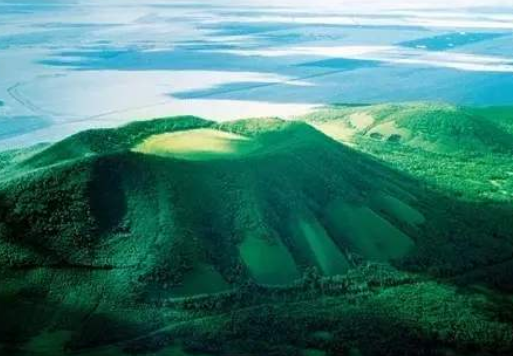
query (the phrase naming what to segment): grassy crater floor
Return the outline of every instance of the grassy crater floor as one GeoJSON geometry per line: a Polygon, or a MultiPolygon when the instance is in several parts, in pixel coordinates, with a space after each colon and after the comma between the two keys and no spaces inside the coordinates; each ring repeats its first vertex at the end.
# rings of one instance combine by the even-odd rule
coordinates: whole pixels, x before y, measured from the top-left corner
{"type": "Polygon", "coordinates": [[[149,137],[135,147],[133,151],[147,154],[151,154],[166,157],[173,157],[190,160],[202,160],[221,159],[241,157],[256,151],[261,146],[251,138],[240,135],[213,129],[196,129],[186,131],[169,133],[154,135],[149,137]]]}

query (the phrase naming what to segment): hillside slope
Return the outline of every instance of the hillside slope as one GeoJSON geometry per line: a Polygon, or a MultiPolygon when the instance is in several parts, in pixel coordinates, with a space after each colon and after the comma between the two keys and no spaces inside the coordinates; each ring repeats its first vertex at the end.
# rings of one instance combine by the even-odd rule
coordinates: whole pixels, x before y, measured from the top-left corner
{"type": "Polygon", "coordinates": [[[298,280],[307,267],[317,267],[326,275],[343,274],[349,267],[352,253],[374,260],[386,261],[403,257],[414,248],[414,242],[409,233],[425,222],[424,215],[408,204],[415,199],[405,191],[409,183],[398,181],[371,161],[340,145],[305,124],[269,120],[264,122],[248,121],[219,125],[193,118],[173,119],[173,126],[167,127],[170,121],[156,121],[147,125],[147,131],[137,129],[137,138],[130,135],[131,126],[115,131],[96,131],[77,135],[4,169],[2,188],[2,240],[23,247],[23,253],[2,254],[3,265],[22,266],[45,264],[92,266],[140,265],[141,277],[171,285],[187,285],[188,279],[202,278],[218,280],[220,288],[253,277],[258,283],[285,284],[298,280]]]}
{"type": "Polygon", "coordinates": [[[508,107],[469,108],[452,106],[447,104],[421,103],[404,104],[360,105],[338,105],[326,107],[298,119],[309,123],[327,135],[342,143],[350,145],[357,150],[371,155],[397,170],[413,177],[417,180],[429,185],[431,189],[454,198],[480,202],[484,200],[491,200],[510,204],[513,200],[513,165],[510,158],[513,141],[512,110],[508,107]]]}
{"type": "Polygon", "coordinates": [[[495,354],[512,348],[510,320],[497,317],[506,299],[492,292],[493,302],[470,288],[461,296],[457,287],[479,284],[503,290],[511,287],[509,269],[513,254],[513,238],[510,232],[510,208],[462,202],[428,189],[418,181],[336,141],[304,122],[287,122],[277,119],[244,120],[220,124],[190,116],[135,123],[116,129],[85,131],[46,148],[14,154],[0,169],[0,306],[9,313],[8,321],[0,324],[0,352],[28,354],[42,349],[49,354],[159,354],[336,355],[349,352],[392,354],[420,343],[428,350],[477,349],[495,354]],[[386,338],[383,333],[391,328],[401,331],[386,338]],[[408,312],[418,316],[419,323],[408,320],[408,312]],[[439,305],[435,294],[443,296],[447,304],[439,305]],[[457,335],[447,330],[462,329],[457,335]]]}
{"type": "Polygon", "coordinates": [[[437,153],[468,153],[473,150],[480,152],[486,152],[509,153],[513,152],[513,136],[494,121],[488,119],[478,110],[454,106],[446,104],[424,103],[415,103],[411,104],[388,104],[364,106],[349,106],[341,105],[324,108],[313,114],[308,115],[304,118],[320,130],[333,138],[351,143],[355,141],[364,139],[399,143],[414,148],[437,153]]]}

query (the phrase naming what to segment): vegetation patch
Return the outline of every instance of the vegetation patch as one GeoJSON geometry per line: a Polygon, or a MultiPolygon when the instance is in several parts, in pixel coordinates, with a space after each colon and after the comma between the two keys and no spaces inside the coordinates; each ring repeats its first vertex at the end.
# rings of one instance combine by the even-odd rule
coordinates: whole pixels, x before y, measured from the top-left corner
{"type": "Polygon", "coordinates": [[[276,284],[290,284],[300,277],[297,267],[292,257],[284,245],[278,241],[271,241],[249,234],[240,245],[240,256],[249,270],[252,276],[258,283],[275,285],[276,284]]]}
{"type": "Polygon", "coordinates": [[[423,224],[426,220],[423,214],[409,205],[395,197],[385,194],[377,194],[371,198],[371,204],[375,210],[384,212],[390,215],[399,220],[411,225],[418,225],[423,224]]]}
{"type": "Polygon", "coordinates": [[[404,257],[414,246],[412,239],[379,215],[369,208],[364,206],[356,206],[337,202],[328,208],[328,214],[330,223],[339,236],[344,236],[352,247],[360,254],[366,257],[374,260],[385,261],[404,257]]]}
{"type": "Polygon", "coordinates": [[[234,158],[242,157],[255,151],[259,148],[259,143],[250,138],[240,135],[213,129],[197,129],[188,131],[169,133],[150,136],[141,143],[136,146],[133,150],[141,153],[190,160],[196,160],[200,161],[204,160],[234,158]]]}
{"type": "Polygon", "coordinates": [[[321,271],[326,275],[331,276],[344,273],[349,269],[350,265],[345,256],[340,249],[334,242],[319,223],[314,221],[302,221],[300,224],[300,230],[314,256],[317,263],[320,267],[321,271]]]}

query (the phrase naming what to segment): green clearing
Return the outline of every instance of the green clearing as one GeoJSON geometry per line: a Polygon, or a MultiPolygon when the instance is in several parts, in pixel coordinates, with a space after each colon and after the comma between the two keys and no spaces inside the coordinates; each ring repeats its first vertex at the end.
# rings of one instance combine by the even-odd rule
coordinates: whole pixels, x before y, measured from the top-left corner
{"type": "Polygon", "coordinates": [[[397,219],[411,225],[418,225],[424,223],[426,220],[422,213],[400,200],[392,196],[385,194],[379,194],[372,197],[371,202],[372,207],[376,210],[383,211],[397,219]]]}
{"type": "Polygon", "coordinates": [[[256,141],[244,136],[213,129],[196,129],[194,130],[154,135],[149,137],[135,147],[132,151],[166,157],[172,157],[189,160],[196,160],[200,161],[205,160],[242,157],[255,151],[260,147],[256,141]]]}
{"type": "Polygon", "coordinates": [[[251,274],[258,283],[274,285],[279,284],[288,284],[293,282],[298,279],[300,275],[296,265],[292,257],[285,246],[279,241],[270,241],[250,234],[242,242],[239,247],[241,257],[251,274]]]}
{"type": "Polygon", "coordinates": [[[312,222],[304,221],[299,224],[302,233],[315,257],[317,263],[325,275],[330,276],[345,273],[349,268],[349,263],[338,247],[327,234],[323,227],[317,222],[312,222]]]}
{"type": "Polygon", "coordinates": [[[404,256],[413,248],[414,244],[410,237],[406,235],[372,210],[365,206],[359,206],[349,205],[344,202],[340,203],[337,202],[328,208],[329,221],[340,236],[345,237],[355,250],[366,258],[379,261],[387,261],[391,259],[396,259],[404,256]]]}
{"type": "Polygon", "coordinates": [[[180,297],[202,294],[217,293],[225,291],[230,289],[230,285],[223,279],[222,275],[213,268],[213,266],[209,266],[205,264],[199,264],[190,272],[186,274],[182,285],[172,288],[171,292],[173,296],[180,297]]]}
{"type": "Polygon", "coordinates": [[[29,354],[31,353],[36,354],[53,354],[57,356],[64,355],[65,353],[65,346],[67,342],[71,339],[71,332],[69,331],[59,330],[61,331],[44,331],[30,340],[25,347],[25,351],[29,354]]]}

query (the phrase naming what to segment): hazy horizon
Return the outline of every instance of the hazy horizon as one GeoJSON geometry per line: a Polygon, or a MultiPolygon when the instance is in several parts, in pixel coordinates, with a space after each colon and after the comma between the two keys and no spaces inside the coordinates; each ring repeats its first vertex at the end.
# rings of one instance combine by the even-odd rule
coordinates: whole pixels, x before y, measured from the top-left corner
{"type": "Polygon", "coordinates": [[[41,141],[55,140],[85,128],[115,126],[136,119],[183,114],[192,114],[222,121],[251,116],[291,116],[307,112],[314,107],[335,102],[441,101],[462,105],[507,105],[513,103],[513,1],[375,1],[371,2],[323,0],[319,2],[280,0],[276,1],[250,0],[235,3],[226,0],[204,1],[115,0],[103,1],[62,0],[30,1],[0,0],[0,103],[0,147],[17,147],[41,141]]]}

